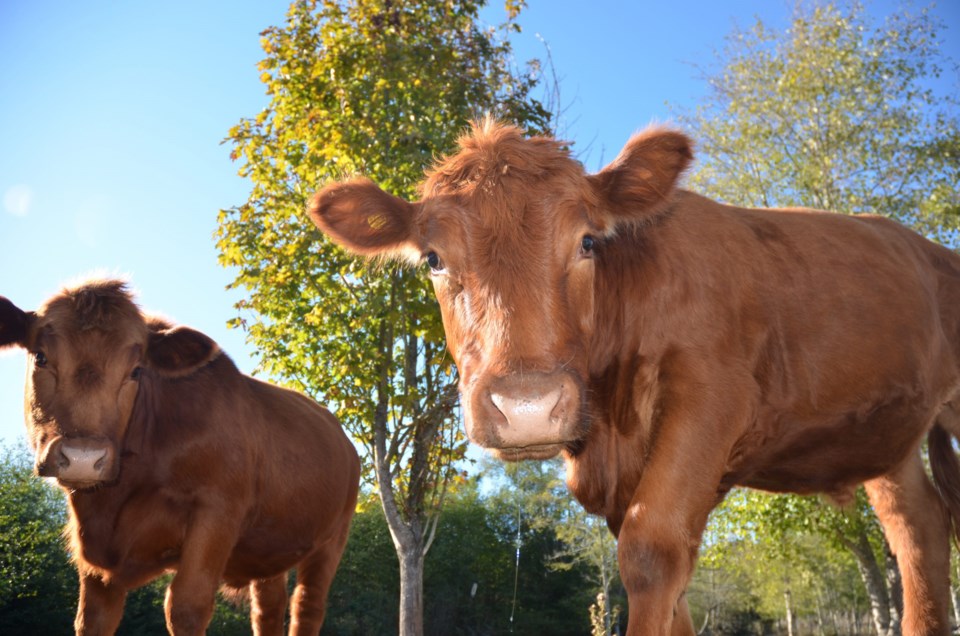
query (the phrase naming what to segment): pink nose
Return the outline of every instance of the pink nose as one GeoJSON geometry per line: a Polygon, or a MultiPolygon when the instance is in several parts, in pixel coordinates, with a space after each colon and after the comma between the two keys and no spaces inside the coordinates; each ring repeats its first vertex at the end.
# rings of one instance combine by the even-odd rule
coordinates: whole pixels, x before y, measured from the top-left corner
{"type": "Polygon", "coordinates": [[[508,426],[516,430],[536,430],[547,438],[559,438],[560,434],[559,418],[551,418],[551,414],[562,396],[562,387],[558,385],[554,388],[545,392],[537,392],[511,396],[501,393],[491,392],[490,396],[493,403],[506,419],[508,426]]]}
{"type": "Polygon", "coordinates": [[[475,411],[470,414],[468,432],[473,440],[489,448],[520,448],[561,444],[571,440],[575,436],[579,398],[579,391],[573,378],[565,372],[517,374],[498,377],[471,403],[475,411]]]}
{"type": "Polygon", "coordinates": [[[87,448],[71,446],[65,443],[60,446],[60,455],[58,459],[59,471],[58,478],[67,481],[96,481],[102,479],[101,475],[107,455],[107,448],[87,448]]]}
{"type": "Polygon", "coordinates": [[[55,477],[62,482],[72,484],[91,484],[110,480],[116,477],[117,468],[111,443],[103,438],[57,438],[48,446],[37,466],[39,476],[55,477]]]}

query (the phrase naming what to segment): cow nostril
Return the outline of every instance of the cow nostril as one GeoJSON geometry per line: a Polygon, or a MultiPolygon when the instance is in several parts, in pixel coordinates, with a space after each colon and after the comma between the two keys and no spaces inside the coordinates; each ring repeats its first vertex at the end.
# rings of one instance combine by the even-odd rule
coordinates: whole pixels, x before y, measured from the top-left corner
{"type": "Polygon", "coordinates": [[[55,461],[56,467],[60,469],[68,467],[71,463],[69,458],[64,451],[62,447],[57,449],[58,451],[56,454],[55,461]]]}

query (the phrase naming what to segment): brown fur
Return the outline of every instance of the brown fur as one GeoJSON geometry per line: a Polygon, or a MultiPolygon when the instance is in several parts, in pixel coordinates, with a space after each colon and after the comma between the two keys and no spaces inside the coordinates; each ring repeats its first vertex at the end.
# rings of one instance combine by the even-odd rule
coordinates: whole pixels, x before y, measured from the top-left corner
{"type": "Polygon", "coordinates": [[[609,167],[591,176],[554,140],[525,139],[520,130],[487,122],[474,126],[455,155],[445,159],[427,176],[421,202],[402,202],[367,183],[362,199],[332,198],[333,184],[317,194],[309,211],[318,227],[349,248],[371,214],[389,219],[390,235],[382,244],[368,231],[362,253],[430,256],[442,265],[431,273],[443,317],[449,348],[458,365],[465,426],[470,437],[508,460],[564,454],[569,488],[589,511],[603,515],[619,540],[620,572],[630,598],[629,634],[693,634],[684,595],[709,512],[734,485],[797,493],[825,492],[839,498],[864,482],[903,572],[906,634],[948,634],[949,525],[960,521],[960,468],[946,434],[959,435],[960,258],[893,222],[877,217],[849,217],[809,210],[753,210],[722,205],[675,187],[692,156],[692,143],[678,132],[657,128],[638,133],[609,167]],[[932,427],[931,456],[937,491],[924,472],[918,449],[932,427]]]}
{"type": "Polygon", "coordinates": [[[35,313],[13,312],[8,301],[0,297],[0,320],[15,325],[24,318],[28,325],[17,342],[35,355],[28,375],[28,430],[41,474],[57,477],[68,493],[69,523],[66,531],[79,572],[81,589],[76,624],[79,634],[111,634],[121,621],[125,594],[169,570],[176,570],[165,603],[168,628],[176,634],[202,634],[210,620],[219,584],[251,589],[253,629],[272,634],[282,631],[287,604],[286,571],[297,567],[297,585],[291,610],[291,634],[317,634],[323,621],[327,592],[344,548],[358,490],[360,460],[332,413],[303,396],[244,376],[207,335],[141,314],[123,285],[115,281],[92,281],[54,297],[35,313]],[[94,452],[117,467],[96,477],[66,478],[56,449],[69,447],[72,453],[94,452]]]}

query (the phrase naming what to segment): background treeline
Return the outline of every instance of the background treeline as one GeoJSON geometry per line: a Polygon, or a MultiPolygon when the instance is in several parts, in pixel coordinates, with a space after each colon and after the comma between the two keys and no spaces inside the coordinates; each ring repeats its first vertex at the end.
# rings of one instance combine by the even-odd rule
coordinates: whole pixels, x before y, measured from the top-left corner
{"type": "MultiPolygon", "coordinates": [[[[481,497],[477,479],[464,480],[450,496],[426,561],[424,584],[425,634],[585,634],[590,632],[589,607],[595,594],[585,563],[559,568],[552,564],[565,547],[550,527],[534,527],[521,513],[519,567],[517,567],[518,511],[514,501],[496,488],[481,497]]],[[[65,501],[60,491],[31,476],[32,460],[25,450],[6,448],[0,464],[0,634],[71,634],[78,589],[75,572],[60,534],[66,517],[65,501]]],[[[382,510],[371,498],[355,516],[350,541],[329,598],[329,612],[323,634],[396,634],[398,619],[399,573],[397,557],[382,510]]],[[[163,613],[164,589],[169,580],[165,577],[129,595],[120,635],[166,634],[163,613]]],[[[208,634],[250,634],[248,612],[242,600],[220,600],[208,634]]]]}
{"type": "MultiPolygon", "coordinates": [[[[588,516],[563,491],[562,466],[556,463],[508,465],[482,461],[478,477],[460,478],[449,494],[434,541],[424,562],[424,634],[584,634],[617,633],[626,625],[626,602],[615,573],[615,546],[602,522],[588,516]],[[610,625],[605,626],[597,601],[607,567],[610,625]]],[[[846,522],[856,529],[860,513],[856,507],[844,512],[816,498],[756,496],[740,490],[715,514],[688,597],[697,627],[705,634],[876,634],[874,611],[856,558],[835,533],[846,522]],[[817,514],[837,517],[829,533],[813,528],[817,514]],[[787,527],[783,519],[810,517],[811,528],[787,527]],[[754,518],[749,524],[737,520],[745,511],[754,518]],[[782,530],[763,524],[777,518],[782,530]]],[[[61,492],[31,475],[31,459],[24,449],[7,447],[0,455],[0,634],[71,634],[77,595],[76,575],[60,535],[65,518],[65,502],[61,492]]],[[[397,633],[400,567],[382,509],[371,497],[356,514],[348,547],[330,595],[328,617],[322,634],[373,635],[397,633]]],[[[165,634],[162,604],[167,577],[130,594],[120,634],[165,634]]],[[[218,635],[251,633],[244,599],[220,600],[208,633],[218,635]]],[[[872,526],[864,535],[879,564],[885,564],[883,537],[872,526]]],[[[888,622],[886,634],[899,633],[888,622]]]]}

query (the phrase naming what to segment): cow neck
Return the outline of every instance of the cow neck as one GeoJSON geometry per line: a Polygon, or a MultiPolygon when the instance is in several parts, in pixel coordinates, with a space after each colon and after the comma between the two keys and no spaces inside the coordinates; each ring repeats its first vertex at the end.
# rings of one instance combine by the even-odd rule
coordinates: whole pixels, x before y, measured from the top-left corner
{"type": "Polygon", "coordinates": [[[655,236],[671,214],[669,208],[652,221],[625,228],[605,243],[597,257],[594,288],[594,329],[588,350],[589,360],[588,390],[591,425],[586,439],[568,458],[568,483],[574,496],[590,511],[606,517],[611,528],[616,532],[631,497],[642,475],[645,455],[655,423],[657,356],[644,332],[648,322],[645,318],[646,302],[656,294],[659,266],[655,236]]]}
{"type": "Polygon", "coordinates": [[[656,266],[656,249],[651,236],[656,230],[656,224],[637,224],[621,229],[617,234],[606,241],[597,257],[594,282],[594,325],[588,349],[590,377],[602,376],[625,355],[632,355],[637,349],[642,328],[642,311],[644,298],[649,296],[653,278],[650,274],[656,266]]]}
{"type": "Polygon", "coordinates": [[[162,390],[161,386],[165,380],[153,371],[145,369],[142,373],[137,395],[128,425],[123,445],[123,453],[138,459],[143,457],[148,452],[156,411],[161,406],[158,396],[162,390]]]}
{"type": "Polygon", "coordinates": [[[108,549],[115,531],[117,518],[130,497],[142,483],[144,466],[149,463],[150,435],[154,413],[158,403],[156,384],[163,381],[154,372],[145,368],[142,372],[137,393],[125,435],[120,446],[120,472],[116,481],[90,490],[68,492],[70,519],[65,533],[71,544],[71,551],[77,555],[82,555],[83,566],[96,568],[111,565],[113,556],[108,549]]]}

